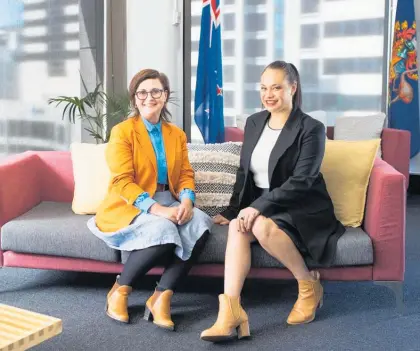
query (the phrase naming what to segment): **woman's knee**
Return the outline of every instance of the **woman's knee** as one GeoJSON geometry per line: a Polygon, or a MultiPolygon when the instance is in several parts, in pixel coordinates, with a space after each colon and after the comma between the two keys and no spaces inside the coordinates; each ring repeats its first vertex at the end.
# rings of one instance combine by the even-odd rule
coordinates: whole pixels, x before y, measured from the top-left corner
{"type": "Polygon", "coordinates": [[[252,228],[252,232],[258,241],[260,243],[263,245],[269,242],[271,237],[276,234],[277,229],[278,229],[275,223],[270,219],[260,215],[255,220],[252,228]]]}
{"type": "Polygon", "coordinates": [[[245,233],[238,231],[237,226],[237,219],[234,219],[230,221],[229,226],[229,235],[228,233],[229,238],[232,238],[232,240],[245,240],[251,242],[255,241],[256,239],[252,233],[248,232],[245,233]]]}

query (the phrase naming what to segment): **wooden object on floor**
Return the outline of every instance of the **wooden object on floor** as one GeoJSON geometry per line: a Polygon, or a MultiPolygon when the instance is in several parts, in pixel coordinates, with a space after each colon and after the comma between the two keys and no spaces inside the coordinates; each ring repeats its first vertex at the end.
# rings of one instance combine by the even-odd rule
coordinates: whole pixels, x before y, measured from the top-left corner
{"type": "Polygon", "coordinates": [[[25,350],[41,343],[46,340],[51,338],[61,333],[62,331],[62,321],[56,318],[22,309],[2,304],[0,304],[0,351],[8,351],[25,350]]]}

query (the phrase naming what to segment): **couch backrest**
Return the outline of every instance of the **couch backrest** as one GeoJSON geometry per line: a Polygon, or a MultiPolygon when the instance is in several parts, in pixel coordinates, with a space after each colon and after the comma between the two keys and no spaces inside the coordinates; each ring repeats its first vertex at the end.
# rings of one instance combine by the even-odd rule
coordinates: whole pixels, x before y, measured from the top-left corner
{"type": "MultiPolygon", "coordinates": [[[[42,191],[42,201],[48,201],[71,202],[73,197],[74,189],[74,181],[71,157],[70,151],[40,151],[34,153],[40,158],[40,184],[42,191]]],[[[382,143],[383,149],[383,159],[408,178],[409,156],[406,155],[409,149],[409,136],[408,132],[386,128],[384,131],[382,143]],[[387,149],[394,150],[392,155],[387,149]],[[398,148],[398,153],[394,153],[398,148]]],[[[236,127],[225,127],[225,141],[243,141],[244,131],[236,127]]],[[[334,139],[334,126],[327,126],[327,138],[334,139]]]]}

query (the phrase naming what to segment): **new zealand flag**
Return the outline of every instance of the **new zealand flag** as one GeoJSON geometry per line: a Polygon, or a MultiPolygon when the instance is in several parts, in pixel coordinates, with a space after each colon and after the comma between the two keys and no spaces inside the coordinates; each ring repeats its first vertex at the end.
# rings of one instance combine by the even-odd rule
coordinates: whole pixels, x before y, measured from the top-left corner
{"type": "Polygon", "coordinates": [[[195,114],[194,119],[203,137],[205,143],[219,143],[224,142],[224,117],[223,110],[222,65],[221,36],[220,15],[220,0],[203,0],[199,49],[195,97],[195,114]]]}

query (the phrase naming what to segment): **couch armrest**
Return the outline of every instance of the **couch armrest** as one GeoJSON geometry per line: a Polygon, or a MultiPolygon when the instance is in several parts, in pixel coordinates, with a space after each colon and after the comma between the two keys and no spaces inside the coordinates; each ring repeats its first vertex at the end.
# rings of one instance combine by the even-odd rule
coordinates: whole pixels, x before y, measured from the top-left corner
{"type": "Polygon", "coordinates": [[[368,190],[365,216],[364,223],[364,229],[372,239],[374,252],[373,280],[383,280],[404,281],[405,259],[405,235],[406,213],[406,181],[405,177],[386,162],[380,159],[376,159],[371,175],[368,190]]]}
{"type": "Polygon", "coordinates": [[[408,187],[409,179],[410,150],[410,132],[404,130],[400,130],[389,128],[384,128],[382,132],[381,138],[382,150],[382,159],[392,166],[406,177],[406,187],[408,187]]]}
{"type": "MultiPolygon", "coordinates": [[[[0,228],[9,221],[23,214],[35,206],[40,202],[41,196],[40,192],[39,179],[41,164],[39,157],[34,152],[25,152],[25,153],[9,157],[0,163],[0,228]]],[[[3,264],[3,256],[0,250],[0,268],[3,264]]],[[[1,234],[0,236],[0,249],[1,247],[1,234]]]]}

